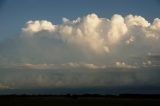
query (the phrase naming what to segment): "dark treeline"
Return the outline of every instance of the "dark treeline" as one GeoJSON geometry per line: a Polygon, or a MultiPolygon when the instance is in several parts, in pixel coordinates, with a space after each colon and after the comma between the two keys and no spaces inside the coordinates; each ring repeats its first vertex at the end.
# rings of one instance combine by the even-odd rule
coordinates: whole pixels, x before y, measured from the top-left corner
{"type": "Polygon", "coordinates": [[[107,95],[93,94],[80,94],[78,95],[74,94],[76,95],[72,94],[60,95],[40,95],[42,94],[38,95],[33,95],[35,94],[31,95],[24,94],[20,95],[12,94],[10,95],[0,95],[0,99],[2,96],[3,98],[6,97],[69,97],[73,98],[84,97],[107,97],[122,98],[160,98],[160,94],[126,94],[112,95],[107,95]]]}
{"type": "Polygon", "coordinates": [[[0,98],[0,106],[14,106],[12,105],[19,106],[36,106],[34,105],[41,106],[160,106],[160,94],[128,94],[112,95],[108,95],[90,94],[83,94],[79,95],[71,94],[67,94],[65,95],[1,95],[0,98]]]}

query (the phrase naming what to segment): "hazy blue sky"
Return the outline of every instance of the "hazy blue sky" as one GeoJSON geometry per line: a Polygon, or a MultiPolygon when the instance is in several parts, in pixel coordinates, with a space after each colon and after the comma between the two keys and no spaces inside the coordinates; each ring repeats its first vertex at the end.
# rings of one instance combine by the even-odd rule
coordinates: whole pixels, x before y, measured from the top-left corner
{"type": "Polygon", "coordinates": [[[129,92],[156,93],[160,93],[160,45],[160,0],[0,0],[0,93],[15,92],[15,93],[24,91],[25,93],[29,89],[39,89],[45,92],[49,89],[55,93],[56,93],[58,88],[62,92],[66,89],[70,91],[75,88],[80,93],[83,88],[83,91],[95,93],[101,93],[110,92],[106,89],[115,89],[120,92],[121,89],[127,89],[123,92],[129,92]],[[102,90],[105,92],[98,92],[102,90]],[[21,91],[16,91],[18,89],[21,91]]]}

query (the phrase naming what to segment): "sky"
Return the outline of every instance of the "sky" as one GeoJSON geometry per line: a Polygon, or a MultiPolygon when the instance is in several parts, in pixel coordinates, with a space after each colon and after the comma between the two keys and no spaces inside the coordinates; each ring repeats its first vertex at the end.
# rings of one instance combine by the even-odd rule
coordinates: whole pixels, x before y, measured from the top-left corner
{"type": "Polygon", "coordinates": [[[107,93],[115,91],[118,93],[125,92],[130,93],[134,92],[143,93],[160,93],[160,81],[159,77],[160,73],[160,24],[160,1],[158,0],[109,0],[30,0],[1,0],[0,3],[0,94],[11,93],[28,93],[30,92],[35,93],[35,89],[40,89],[39,93],[44,92],[60,93],[66,90],[70,93],[73,93],[73,89],[78,93],[82,92],[99,93],[107,93]]]}

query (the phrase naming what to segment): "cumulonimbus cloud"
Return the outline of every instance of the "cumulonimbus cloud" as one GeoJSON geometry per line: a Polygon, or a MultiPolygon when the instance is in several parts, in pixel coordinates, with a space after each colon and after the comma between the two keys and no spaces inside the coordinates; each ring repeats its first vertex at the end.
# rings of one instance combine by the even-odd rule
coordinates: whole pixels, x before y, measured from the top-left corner
{"type": "Polygon", "coordinates": [[[31,20],[26,23],[22,30],[20,35],[14,39],[5,42],[1,44],[0,59],[1,59],[0,63],[14,62],[20,63],[43,64],[48,63],[52,64],[57,63],[82,62],[92,64],[91,62],[95,63],[99,62],[100,63],[112,62],[121,61],[128,61],[130,57],[134,56],[141,57],[146,55],[150,52],[160,52],[159,43],[160,45],[160,19],[155,17],[153,23],[149,23],[146,19],[141,16],[137,16],[129,15],[124,17],[117,14],[113,15],[111,19],[103,18],[98,17],[95,13],[87,15],[81,18],[77,18],[76,20],[70,20],[64,17],[62,24],[55,25],[55,24],[49,21],[45,20],[37,20],[33,21],[31,20]]]}
{"type": "Polygon", "coordinates": [[[152,24],[145,19],[141,16],[135,16],[131,15],[123,16],[117,14],[113,15],[111,19],[103,18],[98,17],[97,15],[93,13],[83,17],[71,20],[64,18],[62,23],[57,25],[52,22],[45,20],[29,20],[24,26],[21,31],[19,35],[15,36],[14,38],[0,43],[0,70],[2,71],[0,75],[0,89],[19,88],[42,88],[87,87],[99,87],[122,86],[135,85],[139,86],[144,85],[149,86],[147,85],[159,86],[160,82],[158,77],[159,73],[157,69],[159,70],[160,62],[160,45],[160,18],[155,18],[152,24]]]}

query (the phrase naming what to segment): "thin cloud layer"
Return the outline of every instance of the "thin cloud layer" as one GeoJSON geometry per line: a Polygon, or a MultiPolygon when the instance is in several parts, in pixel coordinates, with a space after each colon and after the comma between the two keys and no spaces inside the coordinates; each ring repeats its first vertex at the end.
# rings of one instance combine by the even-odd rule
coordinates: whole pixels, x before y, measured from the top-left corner
{"type": "MultiPolygon", "coordinates": [[[[0,67],[3,69],[30,69],[43,70],[47,70],[49,69],[53,70],[58,69],[58,70],[63,69],[76,69],[74,70],[79,69],[86,69],[84,70],[88,69],[99,70],[97,69],[103,70],[112,69],[110,68],[115,68],[119,69],[117,68],[128,69],[134,69],[141,68],[137,65],[133,65],[127,64],[124,62],[117,62],[114,64],[98,64],[82,63],[77,63],[69,62],[71,63],[57,64],[28,64],[30,63],[26,64],[15,64],[1,65],[0,67]]],[[[147,64],[151,64],[151,61],[147,61],[147,63],[143,62],[143,65],[142,66],[147,64]]]]}

